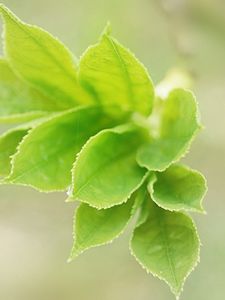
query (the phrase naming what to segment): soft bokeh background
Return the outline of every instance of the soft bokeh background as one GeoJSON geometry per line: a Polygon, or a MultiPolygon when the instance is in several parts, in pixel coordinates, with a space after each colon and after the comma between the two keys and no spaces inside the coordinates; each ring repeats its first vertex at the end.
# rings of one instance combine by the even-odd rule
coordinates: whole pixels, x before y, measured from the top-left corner
{"type": "MultiPolygon", "coordinates": [[[[225,298],[225,0],[219,0],[135,0],[65,0],[61,1],[49,0],[3,0],[3,2],[25,21],[41,26],[57,36],[79,56],[89,44],[94,43],[108,20],[112,22],[114,35],[134,52],[148,68],[155,83],[161,80],[167,71],[173,67],[182,67],[191,72],[195,81],[194,89],[199,102],[203,122],[206,128],[194,143],[191,151],[186,159],[191,166],[203,172],[208,179],[209,191],[205,201],[205,207],[208,212],[206,216],[194,216],[199,228],[203,246],[201,252],[201,262],[186,283],[181,300],[220,300],[225,298]]],[[[130,229],[111,245],[89,250],[71,264],[66,263],[72,240],[72,220],[74,205],[64,203],[65,194],[42,194],[27,188],[0,186],[0,300],[90,300],[151,300],[174,299],[166,285],[144,272],[129,254],[128,245],[130,229]]]]}

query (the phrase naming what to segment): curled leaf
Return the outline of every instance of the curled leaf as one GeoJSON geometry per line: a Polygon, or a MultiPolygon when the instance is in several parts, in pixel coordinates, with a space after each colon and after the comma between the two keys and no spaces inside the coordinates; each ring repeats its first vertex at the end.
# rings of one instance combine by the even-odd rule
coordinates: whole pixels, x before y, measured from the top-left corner
{"type": "Polygon", "coordinates": [[[151,195],[152,200],[161,207],[165,209],[178,211],[181,210],[187,210],[199,212],[204,212],[202,205],[202,201],[205,195],[207,188],[206,181],[202,174],[185,166],[181,165],[173,165],[163,172],[157,173],[154,178],[152,177],[149,183],[148,188],[151,195]]]}
{"type": "Polygon", "coordinates": [[[145,145],[141,147],[137,155],[137,160],[139,164],[153,171],[163,171],[174,162],[178,160],[186,153],[189,148],[191,143],[199,130],[200,126],[198,119],[197,103],[192,93],[186,90],[180,89],[174,89],[169,95],[167,99],[163,101],[156,107],[156,111],[150,118],[149,132],[150,136],[150,141],[145,145]]]}
{"type": "Polygon", "coordinates": [[[108,209],[103,209],[99,210],[88,205],[84,203],[81,203],[77,210],[75,215],[74,226],[73,233],[74,231],[74,242],[69,261],[73,259],[81,253],[86,250],[93,247],[109,243],[116,238],[122,233],[126,226],[132,215],[132,210],[134,201],[131,199],[126,203],[115,206],[108,209]]]}
{"type": "Polygon", "coordinates": [[[17,129],[9,130],[9,131],[0,136],[0,176],[5,176],[9,175],[11,168],[11,157],[16,151],[18,145],[24,136],[27,134],[28,130],[24,128],[19,128],[17,129]]]}

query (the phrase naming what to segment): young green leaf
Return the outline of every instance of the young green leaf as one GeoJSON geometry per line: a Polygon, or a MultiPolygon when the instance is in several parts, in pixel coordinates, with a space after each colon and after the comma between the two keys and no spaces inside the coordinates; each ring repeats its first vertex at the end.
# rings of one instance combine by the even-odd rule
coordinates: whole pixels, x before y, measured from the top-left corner
{"type": "Polygon", "coordinates": [[[61,108],[59,104],[43,95],[38,91],[28,85],[17,77],[5,59],[0,59],[0,122],[13,122],[26,121],[31,119],[38,118],[48,113],[60,110],[61,108]]]}
{"type": "Polygon", "coordinates": [[[148,187],[152,200],[161,207],[172,211],[175,210],[177,211],[182,210],[189,210],[199,212],[204,212],[202,205],[202,201],[207,190],[206,181],[204,177],[200,173],[185,166],[181,165],[171,165],[168,169],[161,173],[158,173],[155,175],[155,179],[150,180],[148,187]]]}
{"type": "Polygon", "coordinates": [[[126,203],[112,207],[107,209],[103,209],[99,210],[88,205],[84,203],[81,203],[77,210],[75,215],[74,228],[73,230],[74,234],[74,242],[73,246],[69,260],[70,261],[87,249],[97,246],[109,243],[116,238],[122,233],[126,226],[132,215],[134,199],[130,199],[126,203]]]}
{"type": "Polygon", "coordinates": [[[76,65],[74,59],[68,49],[58,40],[45,31],[38,27],[29,25],[21,21],[8,9],[2,4],[0,4],[0,13],[3,17],[5,30],[4,39],[5,53],[11,65],[18,75],[49,97],[59,102],[64,109],[69,108],[77,104],[83,104],[92,102],[92,98],[90,96],[78,83],[76,65]]]}
{"type": "MultiPolygon", "coordinates": [[[[146,222],[147,219],[149,215],[149,193],[147,189],[145,184],[143,184],[138,190],[136,193],[136,197],[135,202],[136,205],[139,210],[138,217],[137,221],[136,226],[137,227],[146,222]]],[[[151,176],[150,177],[151,179],[151,176]]]]}
{"type": "Polygon", "coordinates": [[[172,86],[177,86],[177,80],[173,77],[159,85],[157,90],[163,96],[154,97],[154,88],[147,71],[131,52],[118,43],[110,34],[108,26],[98,44],[88,48],[82,57],[79,66],[70,52],[61,42],[42,29],[22,22],[2,4],[0,4],[0,16],[3,20],[4,30],[3,41],[5,58],[0,58],[0,122],[8,123],[30,121],[8,131],[0,136],[0,169],[1,183],[28,185],[44,192],[69,189],[69,201],[78,200],[82,202],[76,212],[74,226],[74,241],[70,261],[88,248],[108,243],[121,234],[132,216],[138,211],[139,215],[131,242],[131,252],[145,269],[167,282],[177,297],[180,293],[185,279],[196,265],[199,255],[199,241],[195,226],[190,217],[177,211],[186,210],[203,212],[202,199],[206,190],[206,181],[201,174],[184,166],[172,164],[185,155],[200,126],[198,119],[197,104],[191,92],[180,88],[171,90],[172,86]]]}
{"type": "Polygon", "coordinates": [[[138,166],[135,159],[137,148],[142,140],[143,138],[137,129],[130,128],[129,126],[115,128],[102,131],[88,141],[79,154],[73,168],[73,177],[71,194],[69,196],[71,201],[77,199],[90,205],[97,208],[108,208],[112,206],[126,202],[131,195],[141,184],[145,178],[146,170],[138,166]]]}
{"type": "Polygon", "coordinates": [[[52,117],[44,121],[33,129],[30,132],[23,140],[18,149],[18,151],[13,158],[12,163],[12,172],[7,180],[12,183],[28,185],[43,191],[62,190],[66,189],[69,185],[71,181],[71,169],[77,153],[79,152],[83,144],[93,135],[101,129],[108,125],[110,121],[104,118],[101,111],[96,107],[85,107],[71,110],[56,114],[52,117]]]}
{"type": "Polygon", "coordinates": [[[166,282],[170,287],[173,293],[178,297],[182,289],[185,280],[198,262],[200,245],[199,240],[194,223],[190,217],[182,213],[166,211],[155,204],[149,198],[149,214],[148,219],[134,230],[133,236],[131,242],[131,249],[132,253],[140,264],[149,272],[166,282]]]}
{"type": "Polygon", "coordinates": [[[19,128],[17,129],[12,129],[0,136],[0,176],[5,176],[9,175],[11,168],[11,157],[16,151],[18,145],[22,139],[27,133],[28,129],[19,128]]]}
{"type": "MultiPolygon", "coordinates": [[[[125,48],[120,44],[106,31],[102,35],[100,42],[98,44],[88,48],[88,49],[81,58],[80,63],[79,76],[82,83],[93,92],[95,93],[97,102],[107,106],[115,106],[115,110],[114,113],[118,113],[118,109],[125,111],[135,111],[145,115],[147,115],[151,113],[153,103],[154,93],[153,85],[147,71],[144,67],[129,50],[125,48]]],[[[112,111],[112,107],[108,108],[112,111]]]]}
{"type": "Polygon", "coordinates": [[[4,182],[4,178],[10,174],[12,166],[11,161],[12,163],[12,156],[16,153],[20,143],[21,143],[23,139],[28,133],[31,128],[33,128],[39,124],[45,119],[43,118],[39,118],[22,124],[7,131],[0,136],[0,176],[5,177],[1,179],[3,184],[4,182]]]}
{"type": "Polygon", "coordinates": [[[154,171],[163,171],[170,165],[181,158],[189,148],[192,141],[200,128],[198,119],[197,104],[195,99],[192,93],[186,90],[180,89],[176,89],[171,92],[166,100],[161,102],[160,108],[157,110],[156,115],[154,113],[150,118],[151,126],[150,131],[151,139],[149,143],[141,147],[137,155],[137,160],[140,165],[154,171]],[[156,128],[152,128],[153,122],[158,123],[156,128]]]}

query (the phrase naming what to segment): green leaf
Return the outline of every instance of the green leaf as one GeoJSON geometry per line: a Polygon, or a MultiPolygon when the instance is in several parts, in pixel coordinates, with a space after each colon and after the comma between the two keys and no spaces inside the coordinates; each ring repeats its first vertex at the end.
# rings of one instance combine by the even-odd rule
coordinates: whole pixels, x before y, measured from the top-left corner
{"type": "Polygon", "coordinates": [[[149,193],[147,189],[145,184],[143,184],[138,190],[136,193],[137,194],[136,196],[135,203],[137,207],[139,210],[138,217],[137,221],[136,226],[137,227],[146,222],[147,219],[149,215],[149,193]]]}
{"type": "Polygon", "coordinates": [[[3,20],[4,31],[3,40],[4,58],[0,58],[0,122],[8,123],[30,121],[8,131],[0,136],[0,183],[7,183],[27,185],[44,192],[68,190],[68,201],[80,200],[81,204],[76,211],[74,225],[74,242],[69,262],[86,249],[111,242],[122,233],[132,216],[138,212],[137,222],[131,241],[131,251],[141,265],[149,272],[167,282],[174,294],[178,297],[186,278],[198,262],[200,244],[195,225],[189,216],[179,211],[184,210],[203,212],[202,201],[206,191],[206,181],[201,174],[184,166],[175,164],[188,150],[192,141],[201,127],[198,118],[197,103],[192,93],[186,90],[173,88],[182,81],[189,84],[189,78],[183,77],[180,82],[175,73],[157,87],[155,96],[152,82],[146,69],[129,50],[125,48],[111,36],[109,26],[105,30],[98,44],[88,48],[82,57],[79,64],[67,48],[58,40],[42,29],[22,22],[4,5],[0,3],[0,16],[3,20]]]}
{"type": "Polygon", "coordinates": [[[88,141],[79,154],[73,168],[73,180],[71,193],[69,196],[70,198],[77,199],[90,205],[97,208],[108,208],[112,206],[126,202],[131,195],[142,183],[145,177],[146,170],[138,166],[135,159],[137,147],[138,147],[143,138],[141,134],[138,130],[128,126],[122,126],[116,128],[102,131],[88,141]]]}
{"type": "Polygon", "coordinates": [[[78,108],[56,114],[52,117],[44,121],[29,132],[20,145],[17,152],[13,158],[12,162],[13,168],[8,180],[9,182],[18,184],[29,185],[42,191],[65,190],[69,185],[71,181],[71,169],[77,153],[79,152],[82,146],[90,137],[110,123],[111,121],[104,118],[101,111],[96,107],[78,108]]]}
{"type": "MultiPolygon", "coordinates": [[[[145,115],[150,114],[153,105],[154,91],[152,82],[145,67],[141,64],[131,52],[120,44],[109,34],[107,29],[103,34],[99,43],[98,44],[88,48],[87,50],[81,58],[80,63],[79,77],[84,86],[90,89],[96,96],[96,101],[97,101],[105,106],[115,106],[115,110],[114,113],[118,113],[117,105],[121,111],[135,111],[145,115]]],[[[112,107],[109,108],[112,112],[112,107]]]]}
{"type": "Polygon", "coordinates": [[[28,129],[19,128],[17,129],[13,129],[8,131],[2,135],[0,137],[0,176],[5,176],[9,175],[11,168],[11,157],[16,151],[18,145],[22,139],[27,133],[28,129]]]}
{"type": "Polygon", "coordinates": [[[166,282],[170,287],[173,293],[178,297],[182,289],[185,280],[189,274],[197,264],[199,258],[200,244],[195,225],[190,217],[182,213],[166,211],[163,209],[157,206],[149,198],[149,216],[146,222],[142,224],[134,230],[133,236],[131,242],[131,249],[132,253],[140,264],[149,272],[166,282]]]}
{"type": "Polygon", "coordinates": [[[188,150],[192,141],[196,135],[200,128],[198,119],[197,104],[195,99],[192,93],[186,90],[180,89],[174,89],[165,101],[161,101],[160,105],[156,105],[156,111],[150,118],[150,135],[151,139],[149,143],[141,147],[137,155],[137,160],[140,165],[154,171],[163,171],[170,165],[180,159],[188,150]]]}
{"type": "Polygon", "coordinates": [[[38,118],[48,113],[60,110],[60,106],[57,106],[57,103],[48,98],[35,89],[31,87],[17,77],[14,73],[6,60],[0,58],[0,122],[13,122],[26,121],[31,119],[38,118]]]}
{"type": "Polygon", "coordinates": [[[103,209],[99,210],[88,205],[84,203],[81,203],[77,210],[75,215],[74,226],[74,242],[69,261],[73,260],[77,256],[87,249],[109,243],[120,235],[124,230],[126,226],[132,215],[133,209],[133,199],[129,199],[127,203],[115,206],[107,209],[103,209]]]}
{"type": "MultiPolygon", "coordinates": [[[[15,153],[16,153],[20,143],[21,143],[23,139],[28,133],[31,128],[33,128],[42,122],[43,122],[44,118],[39,118],[26,123],[24,123],[7,131],[0,136],[0,176],[5,177],[9,175],[11,171],[12,165],[12,158],[15,153]]],[[[3,177],[1,183],[4,183],[4,179],[3,177]]]]}
{"type": "Polygon", "coordinates": [[[205,195],[207,188],[206,181],[204,177],[200,173],[185,166],[179,165],[172,165],[165,171],[161,173],[156,173],[155,179],[151,180],[148,186],[149,191],[154,202],[164,209],[179,211],[180,210],[189,210],[199,212],[204,212],[202,205],[202,201],[205,195]]]}
{"type": "Polygon", "coordinates": [[[4,43],[5,53],[11,65],[18,75],[49,97],[57,101],[64,110],[78,104],[92,103],[92,99],[88,93],[78,84],[77,75],[77,69],[74,58],[66,47],[58,40],[42,29],[35,26],[29,25],[21,21],[11,12],[4,5],[0,4],[0,14],[2,14],[4,22],[4,43]]]}

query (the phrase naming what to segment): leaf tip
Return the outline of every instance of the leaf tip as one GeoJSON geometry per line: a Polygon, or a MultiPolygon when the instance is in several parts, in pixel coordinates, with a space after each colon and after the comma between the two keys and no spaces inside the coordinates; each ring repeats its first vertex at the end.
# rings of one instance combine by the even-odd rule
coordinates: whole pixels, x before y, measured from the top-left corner
{"type": "Polygon", "coordinates": [[[75,244],[72,249],[68,259],[67,258],[67,263],[70,263],[81,254],[84,250],[83,250],[78,247],[77,248],[75,244]]]}
{"type": "Polygon", "coordinates": [[[72,195],[68,195],[68,196],[65,200],[66,203],[69,203],[74,201],[74,198],[73,200],[72,195]]]}
{"type": "Polygon", "coordinates": [[[207,211],[202,207],[201,206],[201,211],[198,211],[204,215],[207,215],[207,211]]]}
{"type": "Polygon", "coordinates": [[[112,29],[110,21],[107,21],[105,28],[104,28],[101,36],[107,35],[107,36],[111,35],[112,29]]]}
{"type": "Polygon", "coordinates": [[[0,183],[3,184],[13,184],[13,180],[12,182],[10,175],[6,177],[1,179],[0,183]]]}
{"type": "Polygon", "coordinates": [[[180,293],[179,295],[175,295],[175,299],[178,300],[180,299],[180,293]]]}
{"type": "Polygon", "coordinates": [[[71,258],[73,257],[69,257],[67,260],[68,265],[70,263],[71,263],[73,259],[71,258]]]}
{"type": "Polygon", "coordinates": [[[4,11],[6,8],[6,6],[2,3],[0,3],[0,12],[4,11]]]}
{"type": "Polygon", "coordinates": [[[0,12],[4,18],[6,17],[15,18],[13,19],[18,19],[12,12],[9,8],[2,3],[0,3],[0,12]]]}
{"type": "Polygon", "coordinates": [[[75,258],[79,256],[80,253],[81,255],[82,251],[78,249],[72,249],[72,250],[67,260],[67,263],[71,263],[74,259],[75,261],[75,258]]]}

